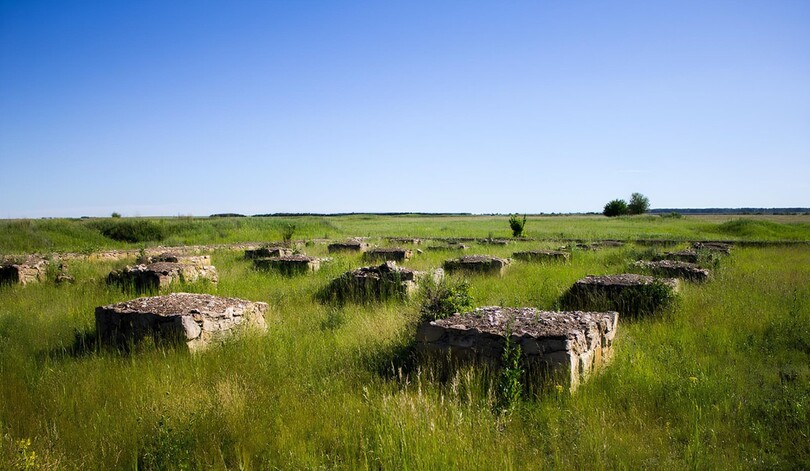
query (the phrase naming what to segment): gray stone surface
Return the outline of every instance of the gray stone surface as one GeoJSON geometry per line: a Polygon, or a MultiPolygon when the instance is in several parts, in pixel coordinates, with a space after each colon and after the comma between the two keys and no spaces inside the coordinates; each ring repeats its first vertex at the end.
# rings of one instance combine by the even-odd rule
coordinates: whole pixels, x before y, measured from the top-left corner
{"type": "Polygon", "coordinates": [[[245,250],[245,258],[248,259],[268,258],[275,257],[284,257],[293,255],[293,250],[290,248],[275,246],[277,247],[263,247],[245,250]]]}
{"type": "Polygon", "coordinates": [[[386,239],[392,243],[399,244],[403,244],[420,245],[422,241],[418,238],[396,237],[390,237],[386,239]]]}
{"type": "Polygon", "coordinates": [[[25,284],[45,281],[46,277],[46,273],[49,262],[43,258],[35,255],[31,255],[22,257],[5,259],[0,266],[0,284],[14,284],[18,283],[24,286],[25,284]]]}
{"type": "Polygon", "coordinates": [[[328,244],[328,251],[331,253],[349,251],[360,252],[364,252],[368,250],[370,246],[367,242],[360,240],[354,239],[343,242],[339,242],[328,244]]]}
{"type": "Polygon", "coordinates": [[[374,248],[365,252],[364,256],[367,260],[374,261],[390,261],[401,262],[409,260],[413,255],[413,250],[402,248],[374,248]]]}
{"type": "Polygon", "coordinates": [[[634,274],[620,274],[616,275],[589,275],[579,280],[561,297],[560,302],[564,309],[606,311],[618,311],[623,315],[632,317],[651,314],[668,303],[679,289],[679,280],[672,278],[658,278],[650,276],[634,274]]]}
{"type": "Polygon", "coordinates": [[[378,266],[362,267],[345,273],[331,282],[319,295],[323,301],[349,302],[374,302],[389,299],[405,298],[415,291],[419,283],[427,277],[430,277],[437,281],[443,277],[444,272],[440,269],[429,272],[422,272],[397,266],[396,262],[388,261],[378,266]]]}
{"type": "Polygon", "coordinates": [[[662,254],[655,257],[655,261],[666,260],[679,261],[691,263],[697,263],[700,261],[701,257],[699,252],[695,250],[691,249],[679,250],[681,251],[666,252],[662,254]]]}
{"type": "Polygon", "coordinates": [[[499,364],[502,360],[507,332],[511,332],[511,340],[521,347],[524,363],[530,371],[552,371],[573,390],[594,371],[609,361],[612,355],[612,346],[617,327],[618,312],[584,312],[578,311],[558,312],[542,311],[532,308],[483,307],[468,313],[454,315],[448,318],[421,324],[416,332],[417,350],[439,360],[446,359],[449,350],[451,359],[462,363],[472,361],[499,364]]]}
{"type": "Polygon", "coordinates": [[[444,262],[444,269],[450,272],[459,272],[474,273],[495,274],[502,275],[505,271],[506,267],[511,263],[510,259],[499,258],[487,255],[471,255],[455,259],[448,260],[444,262]]]}
{"type": "Polygon", "coordinates": [[[693,263],[669,260],[663,260],[659,261],[637,261],[634,265],[653,274],[653,275],[658,276],[683,279],[698,282],[707,281],[711,275],[710,271],[699,266],[693,263]]]}
{"type": "Polygon", "coordinates": [[[274,270],[287,275],[303,274],[316,271],[320,269],[321,259],[302,255],[292,255],[288,256],[253,259],[255,269],[264,270],[274,270]]]}
{"type": "Polygon", "coordinates": [[[731,251],[732,245],[728,243],[718,242],[695,242],[692,244],[692,248],[699,251],[702,250],[721,254],[725,255],[729,255],[731,251]]]}
{"type": "Polygon", "coordinates": [[[512,257],[515,259],[532,262],[544,262],[551,261],[558,262],[556,261],[564,262],[569,260],[570,254],[564,251],[550,250],[534,250],[532,251],[522,251],[513,253],[512,257]]]}
{"type": "Polygon", "coordinates": [[[128,266],[123,269],[111,272],[106,279],[109,284],[115,284],[126,288],[131,287],[138,292],[166,289],[173,283],[192,283],[202,280],[207,280],[214,284],[218,283],[218,275],[215,267],[210,265],[200,266],[185,263],[165,262],[156,262],[156,263],[128,266]]]}
{"type": "Polygon", "coordinates": [[[236,298],[226,298],[203,294],[174,293],[164,296],[146,297],[120,303],[97,307],[95,313],[97,333],[103,341],[125,346],[131,341],[137,342],[147,337],[157,340],[183,343],[191,350],[198,350],[207,346],[210,342],[228,337],[235,332],[248,327],[266,331],[265,315],[269,306],[265,303],[248,301],[236,298]]]}
{"type": "Polygon", "coordinates": [[[202,267],[211,265],[211,259],[210,255],[194,255],[175,252],[163,252],[163,253],[151,255],[146,255],[138,258],[137,264],[147,264],[163,262],[180,263],[202,267]]]}

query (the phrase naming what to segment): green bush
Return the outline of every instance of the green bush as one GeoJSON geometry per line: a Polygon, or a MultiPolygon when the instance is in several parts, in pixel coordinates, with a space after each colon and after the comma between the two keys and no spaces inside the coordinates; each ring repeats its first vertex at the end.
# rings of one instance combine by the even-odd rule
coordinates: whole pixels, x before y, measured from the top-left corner
{"type": "Polygon", "coordinates": [[[628,205],[624,200],[620,199],[614,199],[605,205],[603,210],[603,214],[608,217],[613,217],[628,214],[628,205]]]}
{"type": "Polygon", "coordinates": [[[509,223],[511,229],[514,237],[522,237],[526,222],[526,216],[524,213],[522,220],[517,216],[519,215],[515,214],[510,216],[509,223]]]}
{"type": "Polygon", "coordinates": [[[116,220],[111,220],[99,221],[94,225],[104,236],[117,241],[136,243],[154,241],[161,241],[168,235],[164,225],[155,221],[146,219],[128,220],[116,220]]]}
{"type": "Polygon", "coordinates": [[[423,300],[420,312],[423,320],[429,321],[446,318],[458,312],[466,312],[474,309],[474,301],[469,292],[470,286],[467,280],[455,283],[444,280],[437,282],[431,280],[427,280],[423,283],[422,290],[422,294],[423,300]]]}

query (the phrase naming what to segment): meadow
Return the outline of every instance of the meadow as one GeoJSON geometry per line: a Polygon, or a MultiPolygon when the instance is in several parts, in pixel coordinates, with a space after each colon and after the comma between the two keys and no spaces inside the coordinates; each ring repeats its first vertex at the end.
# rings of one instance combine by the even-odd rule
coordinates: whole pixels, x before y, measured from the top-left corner
{"type": "MultiPolygon", "coordinates": [[[[219,285],[174,286],[171,291],[204,292],[270,303],[267,334],[252,333],[197,354],[145,343],[128,354],[94,342],[94,307],[134,297],[104,283],[105,274],[127,262],[68,261],[75,285],[45,283],[0,288],[0,469],[671,469],[808,469],[810,460],[810,217],[665,217],[534,216],[527,221],[527,239],[500,246],[473,244],[467,253],[509,256],[513,251],[557,247],[562,239],[639,239],[724,240],[771,242],[760,246],[739,245],[716,267],[713,281],[705,284],[685,284],[675,304],[655,317],[619,321],[613,363],[572,393],[553,385],[525,390],[508,411],[498,406],[498,373],[482,367],[461,369],[447,380],[436,379],[432,366],[415,361],[411,351],[422,299],[366,305],[333,306],[314,301],[315,293],[340,273],[365,264],[358,254],[338,254],[317,273],[292,278],[254,270],[238,250],[217,249],[211,255],[220,277],[219,285]]],[[[158,240],[130,242],[109,238],[111,220],[0,220],[0,254],[60,251],[83,252],[163,245],[222,244],[279,240],[285,229],[295,224],[294,238],[305,240],[365,236],[383,246],[385,236],[438,237],[510,237],[506,216],[354,216],[335,217],[147,219],[158,228],[158,240]]],[[[575,252],[566,264],[514,263],[503,277],[472,276],[468,279],[476,305],[530,306],[553,310],[561,294],[582,275],[624,273],[631,262],[658,249],[629,243],[625,247],[575,252]]],[[[425,251],[404,264],[417,269],[436,267],[459,252],[425,251]]],[[[326,245],[315,241],[302,248],[308,255],[327,256],[326,245]]]]}

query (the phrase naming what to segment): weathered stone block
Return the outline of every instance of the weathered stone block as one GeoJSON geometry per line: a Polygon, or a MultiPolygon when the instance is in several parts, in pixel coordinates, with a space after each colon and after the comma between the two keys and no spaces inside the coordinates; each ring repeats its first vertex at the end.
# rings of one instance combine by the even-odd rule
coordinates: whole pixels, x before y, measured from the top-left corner
{"type": "Polygon", "coordinates": [[[413,251],[409,249],[399,248],[376,248],[365,252],[364,257],[368,260],[372,261],[376,260],[402,262],[409,260],[413,255],[413,251]]]}
{"type": "Polygon", "coordinates": [[[293,255],[293,251],[291,248],[281,247],[260,247],[260,248],[245,250],[245,258],[248,259],[268,258],[277,257],[284,257],[293,255]]]}
{"type": "Polygon", "coordinates": [[[96,327],[99,337],[106,342],[125,346],[132,341],[137,342],[147,337],[160,341],[183,343],[192,351],[206,347],[210,342],[226,338],[236,331],[249,327],[266,331],[265,315],[269,306],[265,303],[248,301],[236,298],[226,298],[203,294],[174,293],[166,296],[146,297],[116,304],[97,307],[95,311],[96,327]]]}
{"type": "Polygon", "coordinates": [[[439,250],[443,251],[458,250],[465,250],[470,249],[468,245],[461,243],[450,243],[447,245],[443,245],[429,246],[425,248],[428,250],[435,251],[439,250]]]}
{"type": "Polygon", "coordinates": [[[532,262],[546,262],[548,261],[555,262],[559,261],[564,262],[569,260],[570,254],[564,251],[548,250],[535,250],[533,251],[525,251],[513,253],[512,257],[516,259],[532,262]]]}
{"type": "Polygon", "coordinates": [[[431,277],[438,282],[443,276],[444,272],[440,269],[429,272],[421,272],[397,266],[395,262],[388,261],[381,265],[377,266],[362,267],[345,273],[334,280],[318,294],[321,301],[350,302],[375,302],[390,299],[400,299],[405,298],[414,292],[421,281],[427,277],[431,277]]]}
{"type": "Polygon", "coordinates": [[[11,258],[4,260],[0,266],[0,284],[13,284],[18,283],[24,286],[29,283],[45,281],[48,261],[40,257],[33,255],[17,258],[11,258]]]}
{"type": "Polygon", "coordinates": [[[654,260],[656,261],[665,260],[671,260],[679,262],[696,263],[700,262],[700,254],[697,250],[689,249],[685,249],[683,250],[679,250],[675,252],[665,252],[661,255],[657,255],[654,260]]]}
{"type": "Polygon", "coordinates": [[[389,237],[388,239],[391,243],[402,244],[420,245],[422,241],[418,238],[393,237],[389,237]]]}
{"type": "Polygon", "coordinates": [[[693,263],[683,262],[670,260],[652,261],[637,261],[634,265],[647,271],[654,275],[663,277],[676,278],[699,282],[707,281],[710,277],[710,270],[704,269],[693,263]]]}
{"type": "Polygon", "coordinates": [[[491,256],[481,255],[473,255],[449,260],[444,262],[444,269],[450,272],[457,272],[478,273],[495,274],[502,275],[505,271],[506,267],[511,263],[511,259],[505,259],[491,256]]]}
{"type": "Polygon", "coordinates": [[[467,313],[454,315],[445,319],[422,323],[417,330],[416,338],[418,352],[442,362],[448,359],[462,363],[472,361],[500,365],[507,340],[507,332],[515,344],[520,345],[526,371],[541,373],[551,373],[564,381],[573,390],[593,372],[610,360],[618,319],[618,312],[558,312],[540,311],[534,308],[483,307],[467,313]]]}
{"type": "Polygon", "coordinates": [[[144,265],[128,266],[121,270],[117,270],[110,273],[107,278],[108,284],[116,284],[123,287],[130,287],[139,292],[164,289],[177,282],[192,283],[202,280],[207,280],[214,284],[218,283],[218,275],[214,266],[198,266],[184,263],[164,262],[158,262],[144,265]]]}
{"type": "Polygon", "coordinates": [[[618,311],[623,315],[632,317],[652,314],[672,301],[679,286],[678,280],[670,278],[656,278],[649,276],[634,274],[621,274],[596,276],[590,275],[577,281],[560,299],[560,303],[563,308],[573,310],[618,311]]]}
{"type": "Polygon", "coordinates": [[[361,240],[348,240],[350,241],[336,243],[332,243],[328,245],[328,250],[330,253],[346,251],[365,252],[371,247],[368,243],[361,240]]]}
{"type": "Polygon", "coordinates": [[[731,251],[732,245],[728,243],[720,242],[694,242],[692,245],[693,249],[700,251],[702,250],[721,254],[725,255],[729,255],[731,251]]]}
{"type": "Polygon", "coordinates": [[[255,269],[266,270],[274,270],[286,275],[291,275],[302,274],[316,271],[320,269],[321,259],[310,257],[303,255],[292,255],[288,256],[253,259],[255,269]]]}
{"type": "Polygon", "coordinates": [[[190,255],[172,252],[165,252],[154,255],[148,255],[138,258],[137,263],[140,264],[147,264],[163,262],[176,263],[180,263],[202,267],[211,265],[211,259],[210,255],[190,255]]]}

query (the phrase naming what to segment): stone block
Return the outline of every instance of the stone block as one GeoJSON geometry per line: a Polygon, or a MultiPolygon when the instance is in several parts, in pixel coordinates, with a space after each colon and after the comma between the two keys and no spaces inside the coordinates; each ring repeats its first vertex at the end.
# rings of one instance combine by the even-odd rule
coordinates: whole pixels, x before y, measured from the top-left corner
{"type": "Polygon", "coordinates": [[[564,262],[569,260],[570,255],[568,252],[555,250],[536,250],[532,251],[514,252],[512,256],[515,259],[531,262],[564,262]]]}
{"type": "Polygon", "coordinates": [[[656,276],[681,279],[698,282],[707,281],[711,275],[710,271],[699,266],[693,263],[669,260],[663,260],[659,261],[636,261],[634,265],[656,276]]]}
{"type": "Polygon", "coordinates": [[[413,251],[409,249],[399,248],[375,248],[365,252],[364,257],[370,261],[390,261],[401,262],[409,260],[413,255],[413,251]]]}
{"type": "Polygon", "coordinates": [[[220,297],[204,294],[173,293],[165,296],[146,297],[120,303],[97,307],[95,313],[97,334],[105,342],[126,347],[131,342],[138,342],[149,336],[158,342],[166,342],[184,344],[192,351],[204,348],[212,342],[225,338],[236,332],[249,327],[266,331],[265,315],[268,308],[267,303],[246,301],[242,299],[220,297]]]}
{"type": "Polygon", "coordinates": [[[341,252],[365,252],[369,250],[370,246],[367,242],[360,240],[355,239],[343,242],[332,243],[328,245],[328,250],[330,253],[341,252]]]}
{"type": "Polygon", "coordinates": [[[319,293],[319,297],[322,301],[349,302],[357,302],[362,303],[383,301],[389,299],[404,299],[415,291],[419,283],[427,277],[431,277],[438,282],[443,276],[444,272],[440,269],[429,272],[421,272],[397,266],[395,262],[388,261],[378,266],[362,267],[345,273],[335,279],[319,293]]]}
{"type": "Polygon", "coordinates": [[[255,269],[264,270],[274,270],[286,275],[290,275],[303,274],[316,271],[320,269],[321,259],[305,256],[307,255],[292,255],[288,256],[253,259],[255,269]]]}
{"type": "Polygon", "coordinates": [[[417,350],[426,356],[444,363],[448,358],[451,362],[466,363],[472,361],[500,366],[509,333],[512,342],[520,346],[524,365],[527,371],[546,374],[551,373],[557,378],[561,378],[567,387],[574,389],[592,373],[610,360],[618,319],[618,312],[542,311],[532,308],[483,307],[467,313],[457,314],[445,319],[423,322],[418,328],[416,336],[417,350]]]}
{"type": "Polygon", "coordinates": [[[471,273],[494,274],[503,275],[507,266],[511,263],[511,259],[506,259],[485,255],[473,255],[449,260],[444,262],[444,269],[450,272],[462,272],[471,273]]]}
{"type": "Polygon", "coordinates": [[[214,284],[218,283],[218,275],[215,267],[210,265],[200,266],[185,263],[165,262],[156,262],[156,263],[128,266],[123,269],[111,272],[106,279],[109,284],[115,284],[125,288],[131,288],[138,292],[166,289],[174,283],[192,283],[202,280],[207,280],[214,284]]]}
{"type": "Polygon", "coordinates": [[[14,258],[6,258],[0,265],[0,284],[14,284],[18,283],[24,286],[29,283],[46,281],[46,273],[49,262],[43,258],[33,255],[29,256],[14,258]]]}
{"type": "Polygon", "coordinates": [[[268,258],[277,257],[284,257],[293,255],[293,250],[290,248],[276,246],[274,247],[263,247],[245,250],[245,258],[248,259],[268,258]]]}
{"type": "Polygon", "coordinates": [[[671,302],[679,288],[679,283],[677,279],[669,278],[657,278],[650,276],[634,274],[618,274],[597,276],[589,275],[579,280],[565,293],[560,297],[560,305],[565,309],[595,311],[617,311],[624,316],[635,317],[653,314],[671,302]]]}

